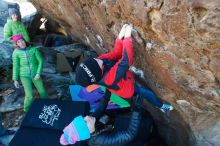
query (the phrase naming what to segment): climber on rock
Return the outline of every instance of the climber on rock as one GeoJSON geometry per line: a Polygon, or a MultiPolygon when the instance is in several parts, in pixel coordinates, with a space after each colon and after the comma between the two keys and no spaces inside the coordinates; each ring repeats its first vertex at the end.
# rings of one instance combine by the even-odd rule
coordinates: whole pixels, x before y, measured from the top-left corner
{"type": "Polygon", "coordinates": [[[173,110],[173,106],[169,104],[163,102],[158,99],[153,91],[149,89],[141,87],[141,86],[134,82],[134,78],[133,73],[129,71],[129,67],[133,64],[133,47],[131,35],[132,31],[132,25],[124,24],[120,32],[118,37],[115,42],[115,46],[112,52],[102,55],[96,58],[89,58],[85,60],[77,67],[76,72],[76,83],[80,85],[85,87],[93,84],[97,84],[105,86],[109,91],[123,98],[128,99],[132,97],[133,95],[140,94],[152,104],[158,108],[163,112],[165,112],[173,110]]]}

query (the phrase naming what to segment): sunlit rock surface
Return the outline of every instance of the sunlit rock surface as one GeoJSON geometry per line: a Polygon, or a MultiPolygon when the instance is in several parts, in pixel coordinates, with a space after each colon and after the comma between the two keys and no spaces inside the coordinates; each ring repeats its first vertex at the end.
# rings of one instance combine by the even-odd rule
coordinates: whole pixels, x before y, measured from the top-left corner
{"type": "Polygon", "coordinates": [[[158,124],[160,128],[160,133],[169,145],[200,145],[198,146],[220,145],[220,128],[219,124],[220,104],[220,0],[123,0],[114,0],[110,1],[106,0],[44,0],[31,0],[38,10],[47,17],[56,21],[74,38],[90,46],[100,54],[112,49],[114,41],[121,27],[125,23],[132,23],[137,32],[134,32],[134,66],[139,69],[143,70],[147,84],[151,87],[162,100],[172,103],[176,110],[170,113],[165,115],[155,108],[149,108],[158,124]]]}

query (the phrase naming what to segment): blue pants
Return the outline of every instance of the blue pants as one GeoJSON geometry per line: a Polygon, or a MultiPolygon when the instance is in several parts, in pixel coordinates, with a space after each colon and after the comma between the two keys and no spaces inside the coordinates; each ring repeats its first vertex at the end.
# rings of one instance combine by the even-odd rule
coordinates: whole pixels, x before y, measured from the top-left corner
{"type": "Polygon", "coordinates": [[[141,87],[141,86],[136,83],[135,84],[135,94],[139,94],[143,96],[143,98],[148,100],[150,103],[159,108],[162,107],[163,103],[158,99],[153,91],[149,89],[141,87]]]}

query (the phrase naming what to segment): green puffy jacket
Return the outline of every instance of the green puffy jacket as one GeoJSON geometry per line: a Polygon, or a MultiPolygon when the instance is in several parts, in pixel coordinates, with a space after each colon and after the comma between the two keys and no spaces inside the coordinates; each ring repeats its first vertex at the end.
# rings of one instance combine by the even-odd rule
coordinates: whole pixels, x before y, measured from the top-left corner
{"type": "Polygon", "coordinates": [[[12,75],[13,80],[18,80],[19,76],[23,77],[27,77],[34,78],[36,74],[40,74],[42,73],[43,61],[42,56],[38,49],[36,47],[32,47],[30,46],[25,49],[15,49],[12,56],[13,62],[13,77],[12,75]]]}
{"type": "Polygon", "coordinates": [[[14,35],[21,34],[27,42],[30,42],[30,38],[27,30],[23,23],[20,21],[13,21],[10,19],[8,19],[7,22],[4,27],[4,36],[6,40],[10,41],[10,37],[14,35]]]}

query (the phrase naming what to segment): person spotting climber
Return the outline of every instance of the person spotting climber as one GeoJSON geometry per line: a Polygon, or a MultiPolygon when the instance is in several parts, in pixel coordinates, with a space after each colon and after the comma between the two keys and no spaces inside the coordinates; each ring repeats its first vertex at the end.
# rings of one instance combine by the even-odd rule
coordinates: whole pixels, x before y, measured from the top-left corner
{"type": "MultiPolygon", "coordinates": [[[[112,93],[107,90],[104,96],[101,104],[95,111],[95,112],[88,116],[82,117],[81,115],[75,118],[74,119],[69,125],[64,128],[63,133],[60,138],[60,143],[61,145],[65,145],[74,144],[80,141],[86,140],[89,146],[119,146],[125,145],[131,142],[133,142],[133,144],[137,142],[138,141],[134,140],[136,138],[139,131],[142,126],[140,126],[141,122],[141,105],[143,101],[143,99],[141,96],[137,95],[133,98],[133,109],[131,114],[129,114],[130,119],[128,122],[127,128],[124,130],[117,130],[117,126],[116,124],[110,125],[105,128],[100,129],[96,123],[96,121],[98,121],[100,116],[104,113],[105,109],[103,105],[107,105],[109,99],[112,93]]],[[[149,128],[145,127],[145,131],[149,130],[149,128]]],[[[145,125],[147,125],[146,122],[145,125]]]]}
{"type": "Polygon", "coordinates": [[[85,87],[94,84],[104,85],[109,91],[118,95],[124,98],[131,98],[135,94],[140,94],[151,103],[158,108],[163,112],[173,110],[173,106],[169,104],[161,102],[156,96],[154,92],[148,89],[143,88],[134,82],[134,78],[133,73],[129,71],[129,67],[133,64],[133,47],[131,35],[132,31],[132,25],[125,24],[122,28],[117,39],[116,38],[115,45],[113,51],[102,55],[96,58],[89,58],[85,60],[77,67],[76,72],[76,82],[80,85],[85,87]]]}
{"type": "Polygon", "coordinates": [[[39,93],[41,98],[47,98],[48,96],[43,84],[43,82],[40,75],[42,74],[43,60],[41,54],[37,48],[27,44],[22,35],[18,34],[11,37],[11,39],[17,47],[14,51],[12,56],[13,62],[13,73],[12,77],[14,82],[15,87],[18,88],[20,86],[18,81],[20,76],[20,79],[24,88],[25,93],[24,106],[24,110],[26,113],[29,109],[33,100],[32,86],[32,82],[34,84],[37,89],[39,93]]]}
{"type": "Polygon", "coordinates": [[[10,19],[7,20],[7,22],[4,27],[4,36],[5,40],[10,41],[11,41],[10,38],[14,35],[20,34],[24,37],[25,41],[30,42],[30,38],[27,30],[23,23],[21,21],[21,15],[18,9],[14,8],[9,8],[9,13],[10,19]]]}

